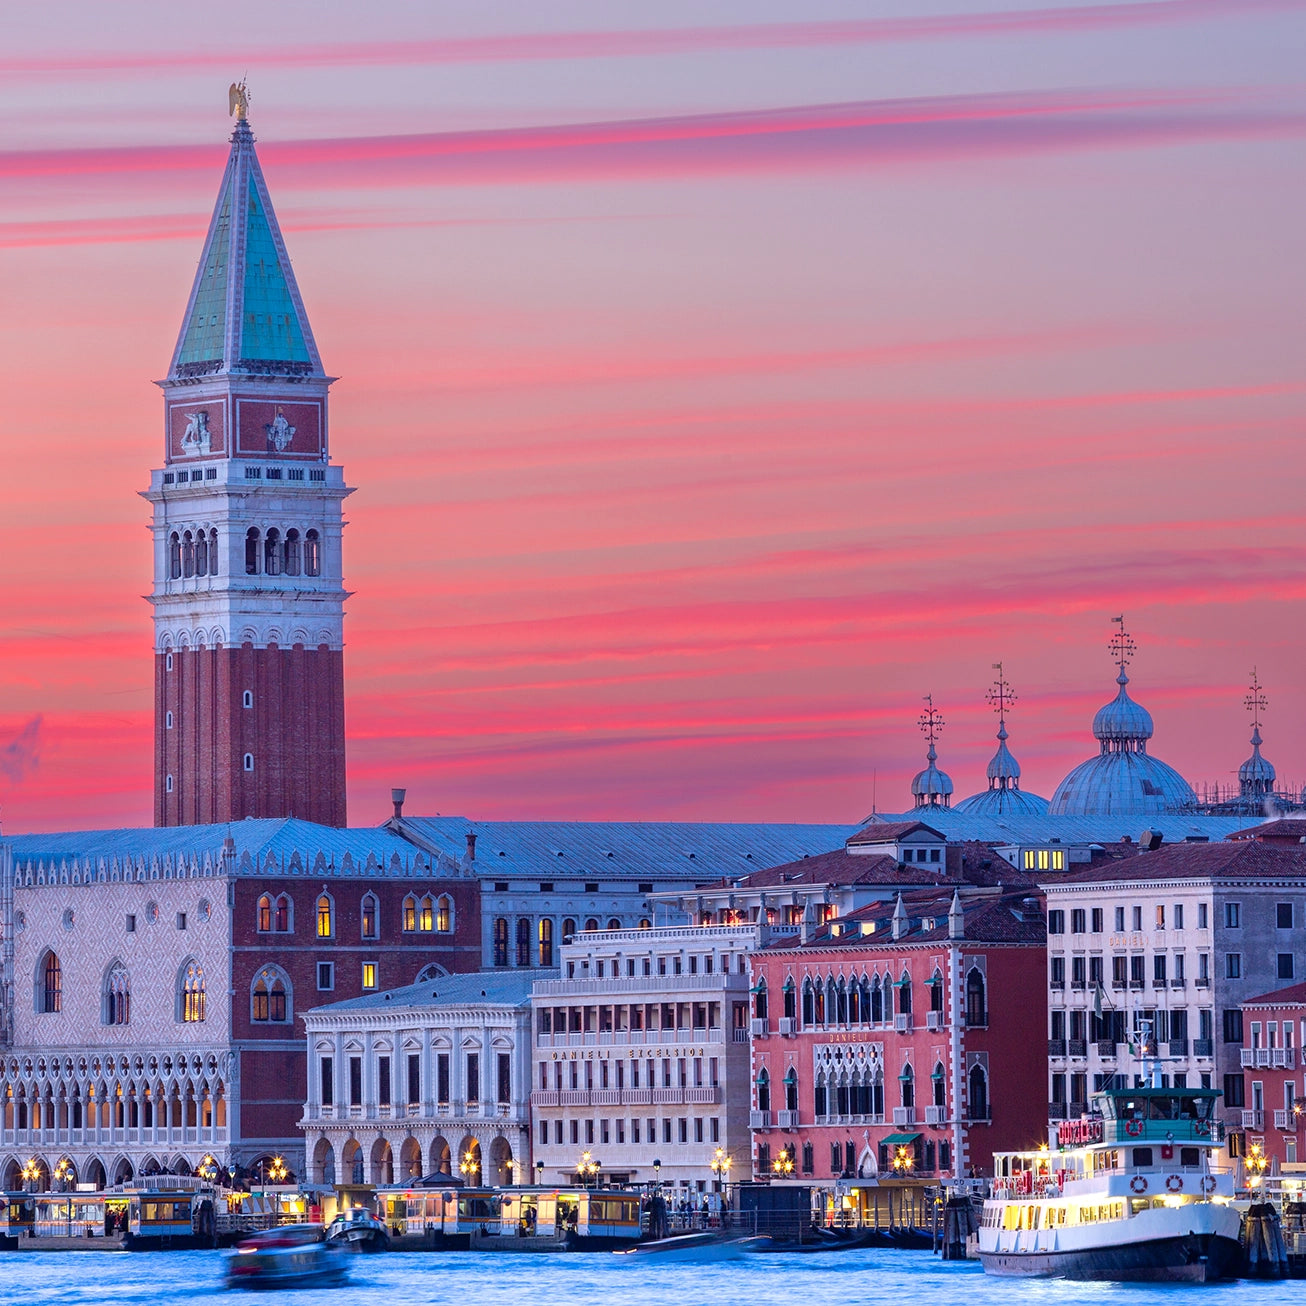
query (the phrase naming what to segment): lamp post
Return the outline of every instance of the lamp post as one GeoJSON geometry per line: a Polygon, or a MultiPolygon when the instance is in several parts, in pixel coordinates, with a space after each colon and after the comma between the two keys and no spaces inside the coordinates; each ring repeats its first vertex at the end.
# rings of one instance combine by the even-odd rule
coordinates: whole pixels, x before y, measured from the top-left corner
{"type": "Polygon", "coordinates": [[[788,1148],[782,1148],[773,1161],[772,1166],[773,1173],[779,1178],[789,1177],[794,1171],[794,1158],[788,1148]]]}
{"type": "Polygon", "coordinates": [[[1249,1175],[1247,1185],[1249,1189],[1258,1188],[1261,1184],[1264,1172],[1268,1165],[1268,1160],[1260,1143],[1253,1143],[1248,1153],[1246,1167],[1249,1175]]]}
{"type": "Polygon", "coordinates": [[[590,1187],[593,1180],[593,1186],[597,1186],[597,1177],[601,1167],[599,1162],[593,1158],[590,1152],[586,1150],[581,1155],[578,1162],[577,1171],[583,1186],[590,1187]]]}
{"type": "Polygon", "coordinates": [[[460,1172],[463,1176],[464,1182],[470,1184],[472,1180],[472,1176],[479,1173],[480,1165],[474,1150],[469,1148],[464,1155],[459,1167],[460,1172]]]}
{"type": "MultiPolygon", "coordinates": [[[[59,1190],[67,1195],[74,1172],[71,1161],[67,1158],[61,1158],[54,1169],[52,1176],[58,1182],[59,1190]]],[[[64,1205],[68,1237],[71,1237],[71,1228],[73,1213],[73,1205],[71,1197],[66,1197],[64,1205]]]]}
{"type": "Polygon", "coordinates": [[[21,1174],[27,1192],[36,1192],[36,1184],[40,1177],[41,1171],[39,1163],[35,1158],[31,1158],[22,1169],[21,1174]]]}
{"type": "Polygon", "coordinates": [[[538,1160],[535,1164],[537,1183],[540,1187],[543,1187],[544,1171],[545,1165],[543,1160],[538,1160]]]}
{"type": "Polygon", "coordinates": [[[905,1175],[910,1173],[914,1165],[914,1159],[905,1145],[899,1145],[896,1149],[891,1165],[895,1173],[905,1175]]]}
{"type": "Polygon", "coordinates": [[[709,1164],[714,1176],[716,1191],[720,1192],[724,1183],[728,1182],[728,1178],[732,1160],[723,1147],[717,1147],[709,1164]]]}
{"type": "Polygon", "coordinates": [[[267,1171],[267,1177],[275,1184],[281,1184],[285,1182],[290,1174],[282,1156],[274,1156],[270,1166],[267,1171]]]}
{"type": "Polygon", "coordinates": [[[218,1166],[214,1157],[210,1154],[205,1156],[197,1168],[197,1173],[206,1181],[211,1182],[216,1179],[218,1172],[218,1166]]]}
{"type": "Polygon", "coordinates": [[[655,1158],[653,1162],[653,1167],[655,1179],[655,1185],[660,1187],[660,1180],[661,1160],[655,1158]]]}

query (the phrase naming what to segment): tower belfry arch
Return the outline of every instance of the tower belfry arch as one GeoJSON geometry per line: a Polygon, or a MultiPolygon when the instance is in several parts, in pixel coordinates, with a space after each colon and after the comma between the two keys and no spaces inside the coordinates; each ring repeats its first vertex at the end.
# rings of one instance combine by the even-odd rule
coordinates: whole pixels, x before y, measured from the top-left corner
{"type": "Polygon", "coordinates": [[[155,825],[165,826],[291,815],[335,826],[345,825],[342,504],[351,490],[330,458],[326,376],[255,149],[243,83],[230,92],[237,123],[170,368],[160,384],[164,398],[164,460],[143,496],[153,505],[155,673],[155,825]]]}

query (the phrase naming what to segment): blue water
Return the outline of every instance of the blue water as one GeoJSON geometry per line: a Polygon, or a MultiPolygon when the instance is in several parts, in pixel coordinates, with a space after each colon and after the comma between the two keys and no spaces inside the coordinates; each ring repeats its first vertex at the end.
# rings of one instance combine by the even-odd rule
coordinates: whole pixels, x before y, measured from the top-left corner
{"type": "Polygon", "coordinates": [[[609,1255],[498,1255],[479,1253],[395,1253],[354,1258],[350,1284],[339,1288],[259,1293],[229,1292],[221,1286],[225,1252],[104,1253],[0,1253],[0,1302],[36,1306],[49,1303],[107,1306],[181,1306],[197,1299],[256,1306],[282,1301],[317,1306],[416,1306],[426,1303],[477,1306],[766,1306],[771,1302],[795,1306],[903,1306],[907,1297],[947,1306],[970,1299],[978,1306],[1157,1306],[1163,1297],[1172,1306],[1183,1296],[1221,1306],[1288,1306],[1303,1301],[1302,1282],[1234,1283],[1215,1285],[1102,1285],[988,1278],[975,1263],[943,1263],[927,1252],[875,1250],[794,1256],[756,1256],[714,1264],[669,1264],[609,1255]]]}

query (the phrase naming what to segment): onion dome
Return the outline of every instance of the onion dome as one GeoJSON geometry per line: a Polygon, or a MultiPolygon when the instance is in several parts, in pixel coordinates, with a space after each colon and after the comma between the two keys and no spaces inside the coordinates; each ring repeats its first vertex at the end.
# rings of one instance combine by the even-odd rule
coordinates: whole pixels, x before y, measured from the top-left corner
{"type": "Polygon", "coordinates": [[[1111,641],[1111,652],[1119,668],[1117,697],[1094,716],[1093,732],[1099,743],[1099,755],[1076,766],[1058,785],[1049,803],[1049,813],[1054,816],[1107,815],[1156,815],[1193,809],[1197,799],[1190,785],[1174,768],[1147,753],[1147,743],[1154,731],[1151,715],[1128,695],[1126,667],[1135,649],[1121,618],[1112,619],[1121,627],[1111,641]]]}
{"type": "Polygon", "coordinates": [[[1019,785],[1021,770],[1018,762],[1007,746],[1008,734],[1005,724],[1005,713],[1016,700],[1002,674],[1002,664],[994,664],[998,677],[986,694],[987,699],[999,716],[998,747],[986,770],[988,789],[965,799],[956,806],[958,811],[984,816],[1018,815],[1041,816],[1047,813],[1047,800],[1037,795],[1022,792],[1019,785]]]}
{"type": "Polygon", "coordinates": [[[945,722],[933,705],[931,694],[924,698],[927,706],[917,722],[928,740],[927,767],[913,778],[911,788],[915,807],[950,807],[954,787],[951,778],[936,766],[937,756],[935,745],[938,734],[945,722]]]}
{"type": "Polygon", "coordinates": [[[1268,705],[1260,687],[1256,670],[1253,669],[1250,691],[1245,701],[1247,708],[1253,715],[1252,754],[1239,769],[1240,798],[1249,799],[1261,799],[1273,795],[1276,776],[1275,767],[1259,753],[1262,739],[1259,729],[1259,715],[1268,705]]]}

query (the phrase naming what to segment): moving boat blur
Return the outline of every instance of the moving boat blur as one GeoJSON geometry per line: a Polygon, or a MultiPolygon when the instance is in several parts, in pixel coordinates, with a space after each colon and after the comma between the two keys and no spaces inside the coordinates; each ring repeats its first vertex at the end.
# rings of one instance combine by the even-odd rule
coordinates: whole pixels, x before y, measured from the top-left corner
{"type": "Polygon", "coordinates": [[[302,1224],[284,1226],[255,1235],[243,1241],[227,1260],[226,1283],[231,1288],[262,1288],[326,1286],[343,1282],[348,1275],[349,1255],[339,1247],[326,1243],[322,1227],[302,1224]]]}

